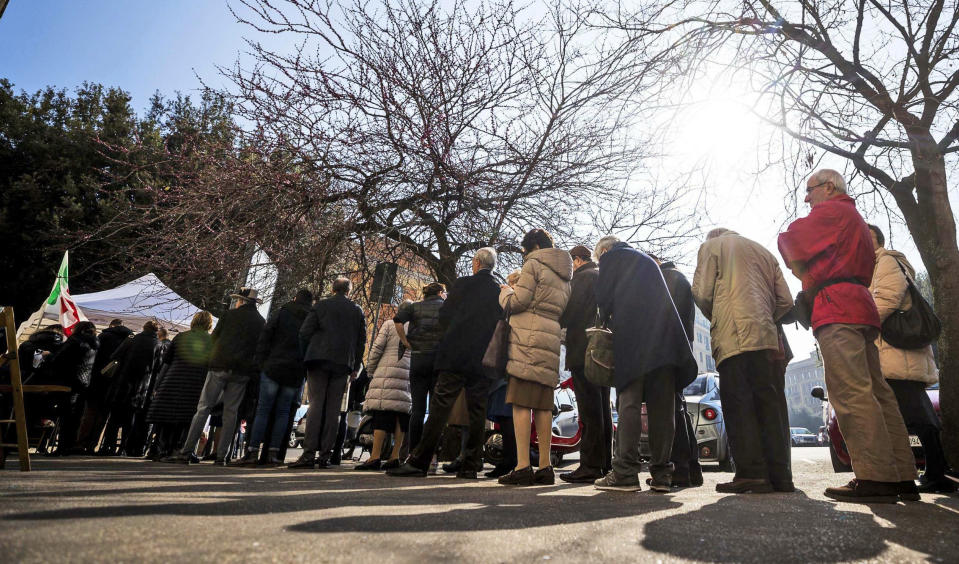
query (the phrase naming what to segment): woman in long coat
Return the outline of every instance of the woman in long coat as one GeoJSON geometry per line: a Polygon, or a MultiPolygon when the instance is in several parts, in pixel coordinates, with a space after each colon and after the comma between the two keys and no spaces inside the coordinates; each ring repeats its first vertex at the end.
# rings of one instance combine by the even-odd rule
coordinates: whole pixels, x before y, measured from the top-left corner
{"type": "Polygon", "coordinates": [[[555,479],[550,460],[550,450],[554,388],[558,383],[561,330],[559,320],[568,302],[572,275],[572,259],[567,251],[554,248],[551,236],[543,229],[534,229],[526,234],[521,244],[524,251],[524,263],[519,277],[514,286],[502,285],[499,299],[501,307],[509,313],[510,336],[506,371],[509,376],[506,403],[511,404],[517,449],[517,463],[514,471],[499,478],[499,484],[511,485],[553,484],[555,479]],[[534,474],[529,461],[529,446],[531,431],[531,412],[536,425],[539,450],[539,468],[534,474]]]}
{"type": "Polygon", "coordinates": [[[364,411],[372,415],[374,432],[373,445],[370,459],[365,464],[357,465],[356,470],[379,470],[400,466],[399,457],[404,435],[409,429],[409,418],[412,402],[409,384],[410,364],[410,351],[403,346],[394,323],[385,323],[381,328],[369,351],[366,369],[372,376],[364,404],[364,411]],[[383,444],[388,433],[393,433],[393,448],[389,461],[381,462],[383,444]]]}
{"type": "Polygon", "coordinates": [[[159,459],[174,452],[191,422],[205,381],[212,345],[210,330],[212,326],[212,317],[209,312],[200,311],[192,318],[190,330],[179,334],[173,339],[163,358],[163,365],[159,373],[154,396],[147,415],[147,421],[156,425],[158,448],[154,458],[159,459]]]}

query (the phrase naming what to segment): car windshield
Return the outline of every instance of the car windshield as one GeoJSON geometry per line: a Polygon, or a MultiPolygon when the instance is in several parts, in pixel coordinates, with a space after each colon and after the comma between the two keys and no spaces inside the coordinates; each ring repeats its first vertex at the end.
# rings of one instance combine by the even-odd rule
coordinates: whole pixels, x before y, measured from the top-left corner
{"type": "Polygon", "coordinates": [[[808,429],[804,428],[792,428],[790,429],[792,434],[811,434],[811,433],[808,429]]]}
{"type": "Polygon", "coordinates": [[[683,390],[683,395],[688,396],[705,395],[706,391],[706,376],[704,375],[698,377],[683,390]]]}

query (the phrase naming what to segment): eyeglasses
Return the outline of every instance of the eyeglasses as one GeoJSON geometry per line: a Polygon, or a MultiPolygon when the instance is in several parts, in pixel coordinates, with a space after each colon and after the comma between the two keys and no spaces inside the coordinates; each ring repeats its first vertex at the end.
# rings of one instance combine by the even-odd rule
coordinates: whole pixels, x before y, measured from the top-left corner
{"type": "Polygon", "coordinates": [[[829,181],[827,181],[816,185],[809,187],[806,188],[806,193],[808,194],[815,190],[817,188],[823,186],[827,184],[833,184],[829,181]]]}

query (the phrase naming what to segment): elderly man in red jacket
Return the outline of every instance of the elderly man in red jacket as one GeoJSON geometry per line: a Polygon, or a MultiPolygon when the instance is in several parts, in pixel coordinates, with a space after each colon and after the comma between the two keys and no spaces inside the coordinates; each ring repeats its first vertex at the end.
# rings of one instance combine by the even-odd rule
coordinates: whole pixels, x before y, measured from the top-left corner
{"type": "Polygon", "coordinates": [[[870,503],[877,502],[918,501],[915,462],[909,445],[907,432],[894,395],[881,373],[878,352],[874,342],[880,326],[878,312],[869,290],[875,261],[869,229],[849,196],[842,176],[836,171],[824,169],[814,173],[807,182],[805,201],[812,206],[809,215],[794,222],[779,237],[779,249],[788,266],[802,282],[804,292],[812,301],[812,327],[822,355],[830,401],[835,410],[851,459],[856,478],[846,486],[826,489],[825,495],[836,500],[870,503]]]}

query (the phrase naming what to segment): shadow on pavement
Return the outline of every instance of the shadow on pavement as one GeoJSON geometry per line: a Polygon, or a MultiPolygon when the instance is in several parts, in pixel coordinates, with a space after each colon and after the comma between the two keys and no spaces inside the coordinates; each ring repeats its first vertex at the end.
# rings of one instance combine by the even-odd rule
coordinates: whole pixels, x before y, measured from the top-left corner
{"type": "Polygon", "coordinates": [[[793,494],[777,494],[729,496],[695,511],[650,522],[645,527],[642,544],[644,548],[683,559],[717,562],[761,561],[764,554],[776,554],[779,561],[849,561],[875,558],[887,549],[887,541],[930,555],[942,554],[944,540],[954,547],[948,553],[955,555],[954,531],[959,530],[959,514],[931,503],[887,505],[875,504],[867,506],[875,515],[894,523],[892,528],[880,525],[869,512],[842,511],[835,502],[811,499],[801,492],[793,494]],[[685,542],[675,542],[678,531],[691,531],[685,542]],[[791,548],[791,557],[782,558],[786,546],[791,548]],[[946,531],[944,536],[929,527],[946,531]]]}

